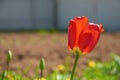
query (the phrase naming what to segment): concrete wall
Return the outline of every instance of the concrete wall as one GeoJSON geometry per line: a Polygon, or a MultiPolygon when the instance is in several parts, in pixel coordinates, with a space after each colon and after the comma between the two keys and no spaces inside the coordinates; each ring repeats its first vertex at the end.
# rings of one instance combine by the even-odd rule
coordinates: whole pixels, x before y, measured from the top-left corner
{"type": "Polygon", "coordinates": [[[0,30],[5,29],[31,29],[46,28],[50,28],[54,26],[56,26],[60,29],[67,29],[68,24],[69,20],[75,16],[88,16],[90,22],[98,23],[102,23],[107,31],[120,31],[120,0],[57,0],[57,5],[55,9],[54,2],[56,0],[0,0],[0,30]],[[58,10],[53,10],[56,9],[58,10]],[[57,12],[54,12],[55,11],[57,12]],[[55,18],[57,19],[54,19],[55,18]],[[57,25],[54,25],[55,24],[57,25]]]}
{"type": "Polygon", "coordinates": [[[120,31],[120,0],[98,0],[98,17],[99,23],[103,23],[105,27],[106,30],[109,31],[120,31]]]}
{"type": "Polygon", "coordinates": [[[30,10],[30,5],[29,0],[0,0],[0,29],[7,29],[20,28],[22,25],[23,29],[24,27],[28,28],[31,27],[31,22],[30,17],[31,19],[30,15],[31,17],[30,10]]]}
{"type": "Polygon", "coordinates": [[[86,16],[90,17],[90,21],[95,21],[96,17],[97,17],[96,14],[96,10],[94,10],[94,8],[96,4],[94,4],[94,0],[59,0],[59,4],[58,13],[59,17],[58,20],[59,24],[58,24],[60,28],[63,28],[61,29],[66,28],[67,28],[68,21],[75,16],[86,16]]]}
{"type": "Polygon", "coordinates": [[[102,23],[107,31],[120,31],[120,0],[58,0],[59,2],[58,1],[59,5],[58,12],[59,17],[58,19],[59,25],[58,23],[59,27],[59,28],[64,29],[66,29],[68,24],[68,21],[75,16],[82,16],[84,15],[89,17],[91,19],[88,21],[96,23],[102,23]]]}
{"type": "Polygon", "coordinates": [[[6,30],[7,29],[32,29],[43,28],[47,28],[51,27],[53,23],[52,20],[52,6],[53,8],[52,3],[53,5],[52,0],[0,0],[0,29],[6,30]]]}

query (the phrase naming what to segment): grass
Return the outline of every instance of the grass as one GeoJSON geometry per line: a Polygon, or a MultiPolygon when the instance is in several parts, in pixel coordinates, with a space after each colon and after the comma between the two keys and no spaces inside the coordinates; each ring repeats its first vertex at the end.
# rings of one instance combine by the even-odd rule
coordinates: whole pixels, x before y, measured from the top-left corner
{"type": "Polygon", "coordinates": [[[59,31],[59,30],[55,28],[50,28],[52,29],[38,29],[26,30],[28,29],[20,30],[1,30],[0,32],[6,32],[4,33],[8,32],[6,33],[11,33],[15,32],[20,33],[26,32],[31,33],[54,33],[59,31]]]}

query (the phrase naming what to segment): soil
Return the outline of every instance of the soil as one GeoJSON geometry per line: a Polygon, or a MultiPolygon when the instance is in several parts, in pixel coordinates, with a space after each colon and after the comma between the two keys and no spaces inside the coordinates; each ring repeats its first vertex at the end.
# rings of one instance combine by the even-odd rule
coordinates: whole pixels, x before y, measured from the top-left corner
{"type": "MultiPolygon", "coordinates": [[[[49,33],[32,33],[26,32],[18,33],[14,32],[10,33],[5,33],[1,32],[0,35],[0,65],[1,69],[0,72],[6,68],[6,59],[7,51],[10,50],[11,50],[13,54],[13,58],[10,64],[10,69],[19,73],[21,73],[30,77],[35,75],[37,67],[39,66],[39,61],[41,57],[45,57],[44,58],[46,62],[46,67],[44,73],[44,75],[47,75],[53,71],[54,71],[55,67],[60,64],[64,64],[66,61],[66,57],[69,56],[70,58],[70,64],[73,64],[75,55],[70,51],[68,50],[67,45],[67,33],[63,32],[49,33]]],[[[120,33],[103,33],[99,41],[94,50],[90,53],[80,58],[77,67],[78,65],[78,71],[79,71],[85,68],[90,60],[99,61],[105,62],[111,60],[110,54],[111,56],[112,52],[114,54],[120,54],[120,33]]],[[[72,67],[71,65],[70,67],[72,67]]]]}

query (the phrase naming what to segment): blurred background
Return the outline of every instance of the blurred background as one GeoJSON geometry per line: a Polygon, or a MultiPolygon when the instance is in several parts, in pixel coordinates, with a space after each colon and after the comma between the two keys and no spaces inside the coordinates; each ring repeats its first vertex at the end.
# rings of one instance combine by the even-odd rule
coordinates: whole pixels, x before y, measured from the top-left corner
{"type": "MultiPolygon", "coordinates": [[[[102,23],[105,30],[102,34],[98,43],[93,51],[89,54],[81,57],[78,63],[78,67],[77,72],[79,77],[80,77],[82,73],[81,71],[87,68],[90,61],[92,61],[93,66],[98,64],[96,63],[101,61],[100,68],[101,69],[97,69],[97,67],[93,68],[89,70],[89,74],[96,72],[90,79],[82,79],[85,80],[119,80],[120,78],[120,58],[116,57],[113,61],[111,57],[112,54],[120,55],[120,0],[0,0],[0,76],[2,73],[2,71],[6,69],[6,62],[7,50],[11,50],[13,54],[13,58],[10,64],[10,68],[9,69],[14,71],[25,76],[33,77],[34,76],[39,73],[39,61],[42,56],[45,59],[46,63],[46,67],[44,73],[45,76],[48,75],[53,72],[53,74],[57,66],[63,64],[63,65],[67,63],[68,62],[69,64],[66,70],[70,73],[71,69],[75,57],[72,52],[68,50],[67,43],[68,43],[67,36],[67,30],[68,24],[70,19],[76,16],[86,16],[89,18],[89,22],[98,23],[98,24],[102,23]],[[100,79],[91,79],[95,77],[100,79]],[[103,63],[109,62],[108,64],[103,65],[105,64],[103,63]],[[101,64],[102,64],[103,68],[101,68],[101,64]],[[93,70],[99,70],[98,72],[93,70]],[[53,30],[54,31],[49,31],[49,30],[53,30]],[[112,60],[112,64],[110,61],[112,60]],[[111,78],[111,77],[115,77],[115,78],[111,78]],[[119,79],[115,79],[116,77],[119,79]]],[[[87,71],[85,76],[88,75],[87,71]]],[[[22,80],[20,79],[15,79],[18,80],[22,80]]],[[[49,80],[53,80],[55,79],[51,79],[49,80]]],[[[26,80],[28,79],[23,79],[26,80]]]]}
{"type": "Polygon", "coordinates": [[[103,24],[106,31],[120,31],[120,8],[120,0],[0,0],[0,30],[25,30],[48,29],[55,28],[61,30],[67,30],[68,23],[70,19],[76,16],[88,16],[90,20],[88,21],[96,23],[101,23],[103,24]]]}

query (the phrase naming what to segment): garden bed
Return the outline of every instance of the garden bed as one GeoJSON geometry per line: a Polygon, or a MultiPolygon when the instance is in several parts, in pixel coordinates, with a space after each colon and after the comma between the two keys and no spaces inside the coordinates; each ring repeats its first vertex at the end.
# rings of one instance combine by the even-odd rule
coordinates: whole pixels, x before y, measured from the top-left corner
{"type": "MultiPolygon", "coordinates": [[[[64,64],[67,56],[70,56],[70,63],[73,64],[74,54],[70,51],[68,50],[67,45],[67,33],[58,32],[52,33],[32,33],[26,32],[18,33],[13,32],[9,33],[0,33],[0,68],[1,66],[0,74],[2,69],[3,70],[7,67],[5,67],[7,51],[10,50],[11,50],[13,54],[13,58],[11,63],[10,65],[10,69],[17,72],[30,77],[34,76],[36,70],[39,64],[39,61],[41,57],[44,57],[46,62],[46,68],[44,74],[45,75],[47,75],[53,71],[54,71],[55,67],[60,64],[64,64]]],[[[96,47],[90,54],[83,56],[79,59],[78,67],[78,71],[80,71],[86,67],[88,62],[88,61],[92,60],[97,61],[101,61],[105,62],[110,60],[111,59],[110,57],[111,53],[120,54],[120,33],[103,33],[96,47]]],[[[71,65],[70,67],[72,67],[71,65]]]]}

